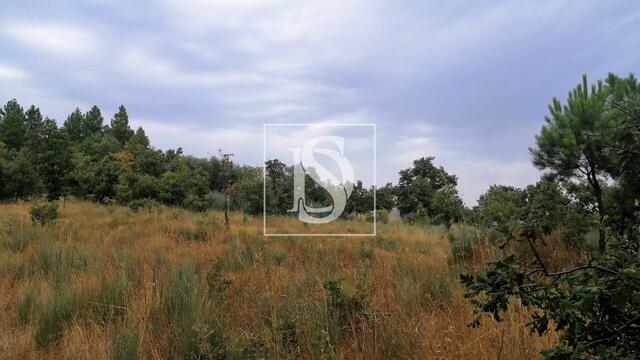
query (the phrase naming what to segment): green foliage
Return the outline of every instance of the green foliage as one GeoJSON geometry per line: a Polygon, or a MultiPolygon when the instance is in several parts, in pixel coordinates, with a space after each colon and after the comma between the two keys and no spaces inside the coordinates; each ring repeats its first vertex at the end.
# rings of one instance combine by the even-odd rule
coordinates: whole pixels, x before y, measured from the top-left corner
{"type": "Polygon", "coordinates": [[[272,250],[271,251],[271,258],[274,264],[280,265],[283,264],[286,259],[286,251],[282,248],[279,247],[272,250]]]}
{"type": "Polygon", "coordinates": [[[153,199],[147,198],[141,198],[143,199],[138,199],[134,200],[129,203],[129,207],[134,211],[147,210],[151,210],[159,207],[161,204],[157,201],[153,199]]]}
{"type": "Polygon", "coordinates": [[[209,233],[207,228],[203,223],[199,223],[192,227],[188,226],[179,226],[176,230],[176,234],[179,239],[187,241],[206,241],[209,237],[209,233]]]}
{"type": "Polygon", "coordinates": [[[465,228],[458,227],[456,228],[450,229],[449,235],[449,239],[451,248],[451,252],[453,257],[456,261],[461,262],[472,259],[473,257],[473,247],[472,234],[465,228]]]}
{"type": "MultiPolygon", "coordinates": [[[[584,242],[584,237],[590,226],[590,214],[582,209],[578,201],[570,198],[567,194],[571,191],[564,188],[560,183],[543,179],[534,185],[530,185],[523,190],[508,186],[496,185],[491,186],[487,192],[481,196],[478,202],[478,206],[474,209],[476,222],[482,227],[487,227],[505,232],[517,225],[523,223],[536,224],[544,233],[549,233],[558,228],[560,237],[569,244],[575,247],[580,247],[584,242]]],[[[576,184],[567,184],[572,188],[576,184]]]]}
{"type": "Polygon", "coordinates": [[[27,246],[40,238],[41,234],[41,229],[35,227],[23,222],[17,218],[10,218],[3,221],[2,224],[5,231],[0,233],[0,242],[4,248],[8,249],[14,252],[20,252],[25,250],[27,246]]]}
{"type": "Polygon", "coordinates": [[[31,218],[34,223],[38,223],[42,225],[48,224],[52,224],[58,219],[59,213],[59,205],[55,202],[49,202],[42,205],[36,204],[31,207],[30,212],[31,218]]]}
{"type": "Polygon", "coordinates": [[[93,303],[94,307],[93,312],[103,321],[108,321],[125,316],[127,311],[127,303],[131,288],[131,287],[126,276],[123,271],[119,276],[114,279],[108,279],[103,277],[100,282],[100,286],[97,298],[93,303]]]}
{"type": "Polygon", "coordinates": [[[17,314],[18,318],[18,322],[22,325],[27,324],[34,309],[36,304],[36,294],[32,285],[30,284],[26,289],[20,302],[18,306],[17,314]]]}
{"type": "Polygon", "coordinates": [[[116,113],[111,121],[110,127],[112,135],[123,145],[129,142],[133,135],[134,135],[134,131],[129,127],[129,122],[128,115],[126,109],[123,105],[120,105],[118,112],[116,113]]]}
{"type": "Polygon", "coordinates": [[[408,214],[416,212],[421,204],[427,216],[431,217],[435,214],[432,206],[432,202],[435,192],[448,186],[454,189],[457,184],[457,176],[448,174],[442,167],[436,167],[433,163],[434,157],[424,157],[414,161],[411,168],[400,171],[400,176],[398,185],[396,189],[396,195],[400,210],[402,214],[408,214]]]}
{"type": "Polygon", "coordinates": [[[36,316],[36,323],[33,336],[36,342],[39,346],[45,346],[49,344],[58,342],[63,335],[64,329],[72,317],[72,308],[73,308],[71,295],[68,289],[59,289],[52,294],[52,298],[43,307],[36,316]]]}
{"type": "Polygon", "coordinates": [[[349,292],[345,292],[342,287],[342,280],[330,279],[323,283],[323,288],[325,292],[325,300],[327,308],[330,333],[332,339],[336,339],[341,332],[346,331],[351,322],[356,324],[368,319],[369,314],[367,306],[365,302],[365,294],[363,289],[359,286],[355,291],[349,292]]]}
{"type": "Polygon", "coordinates": [[[555,98],[549,108],[550,115],[545,118],[546,125],[542,128],[540,134],[536,136],[536,147],[530,149],[533,159],[533,164],[541,169],[550,171],[552,176],[556,176],[567,179],[586,179],[590,187],[591,192],[595,199],[599,217],[600,230],[599,247],[600,251],[604,253],[606,245],[605,234],[603,229],[606,212],[602,189],[605,179],[609,174],[605,171],[612,166],[613,158],[606,150],[606,143],[597,134],[609,133],[615,126],[613,119],[607,116],[607,90],[601,81],[589,87],[585,74],[581,83],[569,93],[566,105],[562,105],[560,101],[555,98]]]}
{"type": "Polygon", "coordinates": [[[221,258],[217,258],[212,264],[210,268],[206,274],[206,284],[209,295],[214,297],[218,302],[222,301],[224,296],[224,292],[232,285],[232,281],[228,279],[223,278],[224,263],[221,258]]]}
{"type": "Polygon", "coordinates": [[[112,338],[111,349],[111,358],[115,360],[136,360],[139,358],[138,345],[138,336],[132,329],[122,329],[118,328],[115,332],[112,338]]]}
{"type": "MultiPolygon", "coordinates": [[[[557,347],[544,352],[545,359],[575,359],[588,357],[621,358],[637,355],[638,340],[640,336],[640,311],[640,289],[637,285],[640,281],[640,247],[637,242],[622,240],[612,247],[610,253],[593,258],[586,263],[556,272],[550,272],[536,250],[536,244],[541,232],[531,227],[522,227],[513,231],[517,236],[510,238],[528,243],[535,256],[535,262],[522,262],[514,255],[490,262],[488,269],[460,276],[461,282],[468,288],[465,297],[470,299],[478,314],[489,313],[497,321],[501,321],[503,312],[507,311],[513,298],[532,310],[531,320],[528,324],[529,328],[541,335],[549,331],[553,320],[554,329],[561,334],[561,341],[557,347]]],[[[480,315],[469,324],[474,327],[480,325],[480,315]]]]}
{"type": "Polygon", "coordinates": [[[172,272],[171,277],[162,298],[162,304],[165,316],[172,324],[178,325],[187,323],[193,320],[197,306],[197,276],[193,264],[186,263],[179,266],[172,272]]]}
{"type": "MultiPolygon", "coordinates": [[[[378,209],[380,210],[376,210],[376,221],[385,224],[389,222],[389,212],[385,209],[378,209]]],[[[367,215],[367,221],[373,221],[373,211],[370,211],[367,215]]]]}
{"type": "Polygon", "coordinates": [[[0,141],[5,144],[8,149],[14,149],[19,150],[24,145],[27,127],[25,121],[25,115],[23,109],[14,98],[8,102],[4,107],[3,115],[0,122],[0,141]]]}

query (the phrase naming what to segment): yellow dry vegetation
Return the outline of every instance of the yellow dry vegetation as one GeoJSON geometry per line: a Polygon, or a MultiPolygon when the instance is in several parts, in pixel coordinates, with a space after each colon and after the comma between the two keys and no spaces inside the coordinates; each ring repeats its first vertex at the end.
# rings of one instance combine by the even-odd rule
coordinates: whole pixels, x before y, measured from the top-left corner
{"type": "MultiPolygon", "coordinates": [[[[487,319],[478,330],[465,326],[474,315],[457,280],[459,272],[479,266],[493,250],[475,248],[476,259],[461,263],[453,260],[446,228],[417,227],[395,222],[379,225],[377,237],[304,238],[262,237],[262,219],[233,213],[229,229],[224,226],[222,212],[193,213],[177,208],[159,208],[137,212],[125,207],[68,201],[61,207],[58,222],[48,226],[33,225],[29,217],[30,203],[0,205],[0,358],[71,358],[75,359],[132,358],[154,359],[175,358],[299,358],[376,359],[399,358],[426,359],[539,359],[539,351],[557,341],[554,334],[543,337],[531,335],[525,326],[526,312],[516,304],[500,324],[487,319]]],[[[330,231],[368,232],[371,225],[363,221],[337,221],[328,226],[330,231]]],[[[279,227],[295,226],[296,218],[277,218],[279,227]]]]}

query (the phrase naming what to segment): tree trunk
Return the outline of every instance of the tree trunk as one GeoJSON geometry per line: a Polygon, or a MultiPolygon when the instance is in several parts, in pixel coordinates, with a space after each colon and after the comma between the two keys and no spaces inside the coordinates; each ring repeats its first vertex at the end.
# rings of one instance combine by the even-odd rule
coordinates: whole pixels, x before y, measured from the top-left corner
{"type": "Polygon", "coordinates": [[[225,226],[229,226],[228,208],[228,203],[227,196],[225,193],[224,198],[224,210],[225,222],[225,226]]]}
{"type": "Polygon", "coordinates": [[[604,220],[606,215],[601,187],[595,174],[593,171],[590,181],[594,191],[594,195],[596,198],[598,209],[599,220],[598,229],[599,232],[598,245],[600,253],[605,253],[606,249],[606,241],[604,225],[604,220]]]}

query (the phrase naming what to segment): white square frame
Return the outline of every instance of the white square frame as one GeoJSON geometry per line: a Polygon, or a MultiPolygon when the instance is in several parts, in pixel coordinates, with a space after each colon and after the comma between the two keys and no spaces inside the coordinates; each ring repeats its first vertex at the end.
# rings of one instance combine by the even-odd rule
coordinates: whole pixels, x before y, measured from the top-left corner
{"type": "Polygon", "coordinates": [[[268,237],[360,237],[373,237],[377,236],[377,182],[376,178],[377,172],[377,146],[376,142],[377,134],[377,127],[375,123],[353,123],[349,124],[341,123],[339,124],[335,123],[263,123],[263,161],[262,165],[263,169],[263,236],[268,237]],[[310,127],[308,126],[323,127],[371,127],[373,131],[373,187],[374,191],[373,196],[373,233],[293,233],[267,233],[266,228],[266,220],[267,216],[266,211],[266,151],[267,127],[310,127]]]}

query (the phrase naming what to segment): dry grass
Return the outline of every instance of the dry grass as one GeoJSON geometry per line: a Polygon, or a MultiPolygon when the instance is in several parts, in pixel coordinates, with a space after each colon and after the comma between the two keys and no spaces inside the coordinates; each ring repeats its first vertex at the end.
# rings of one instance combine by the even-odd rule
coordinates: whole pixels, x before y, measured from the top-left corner
{"type": "MultiPolygon", "coordinates": [[[[555,343],[553,334],[539,339],[522,326],[527,315],[517,305],[500,324],[487,320],[478,330],[464,326],[472,317],[470,305],[463,298],[456,274],[474,263],[461,264],[453,260],[445,229],[414,227],[397,223],[379,224],[377,238],[263,238],[262,219],[233,214],[229,230],[222,225],[222,213],[195,214],[180,209],[164,208],[134,214],[128,208],[67,201],[56,224],[49,226],[32,225],[28,214],[29,204],[0,205],[0,358],[310,358],[531,359],[539,357],[538,351],[555,343]]],[[[329,230],[370,231],[370,224],[359,222],[334,222],[329,230]]],[[[287,227],[294,219],[280,219],[277,227],[287,227]]],[[[477,246],[478,257],[487,256],[487,250],[477,246]]]]}

